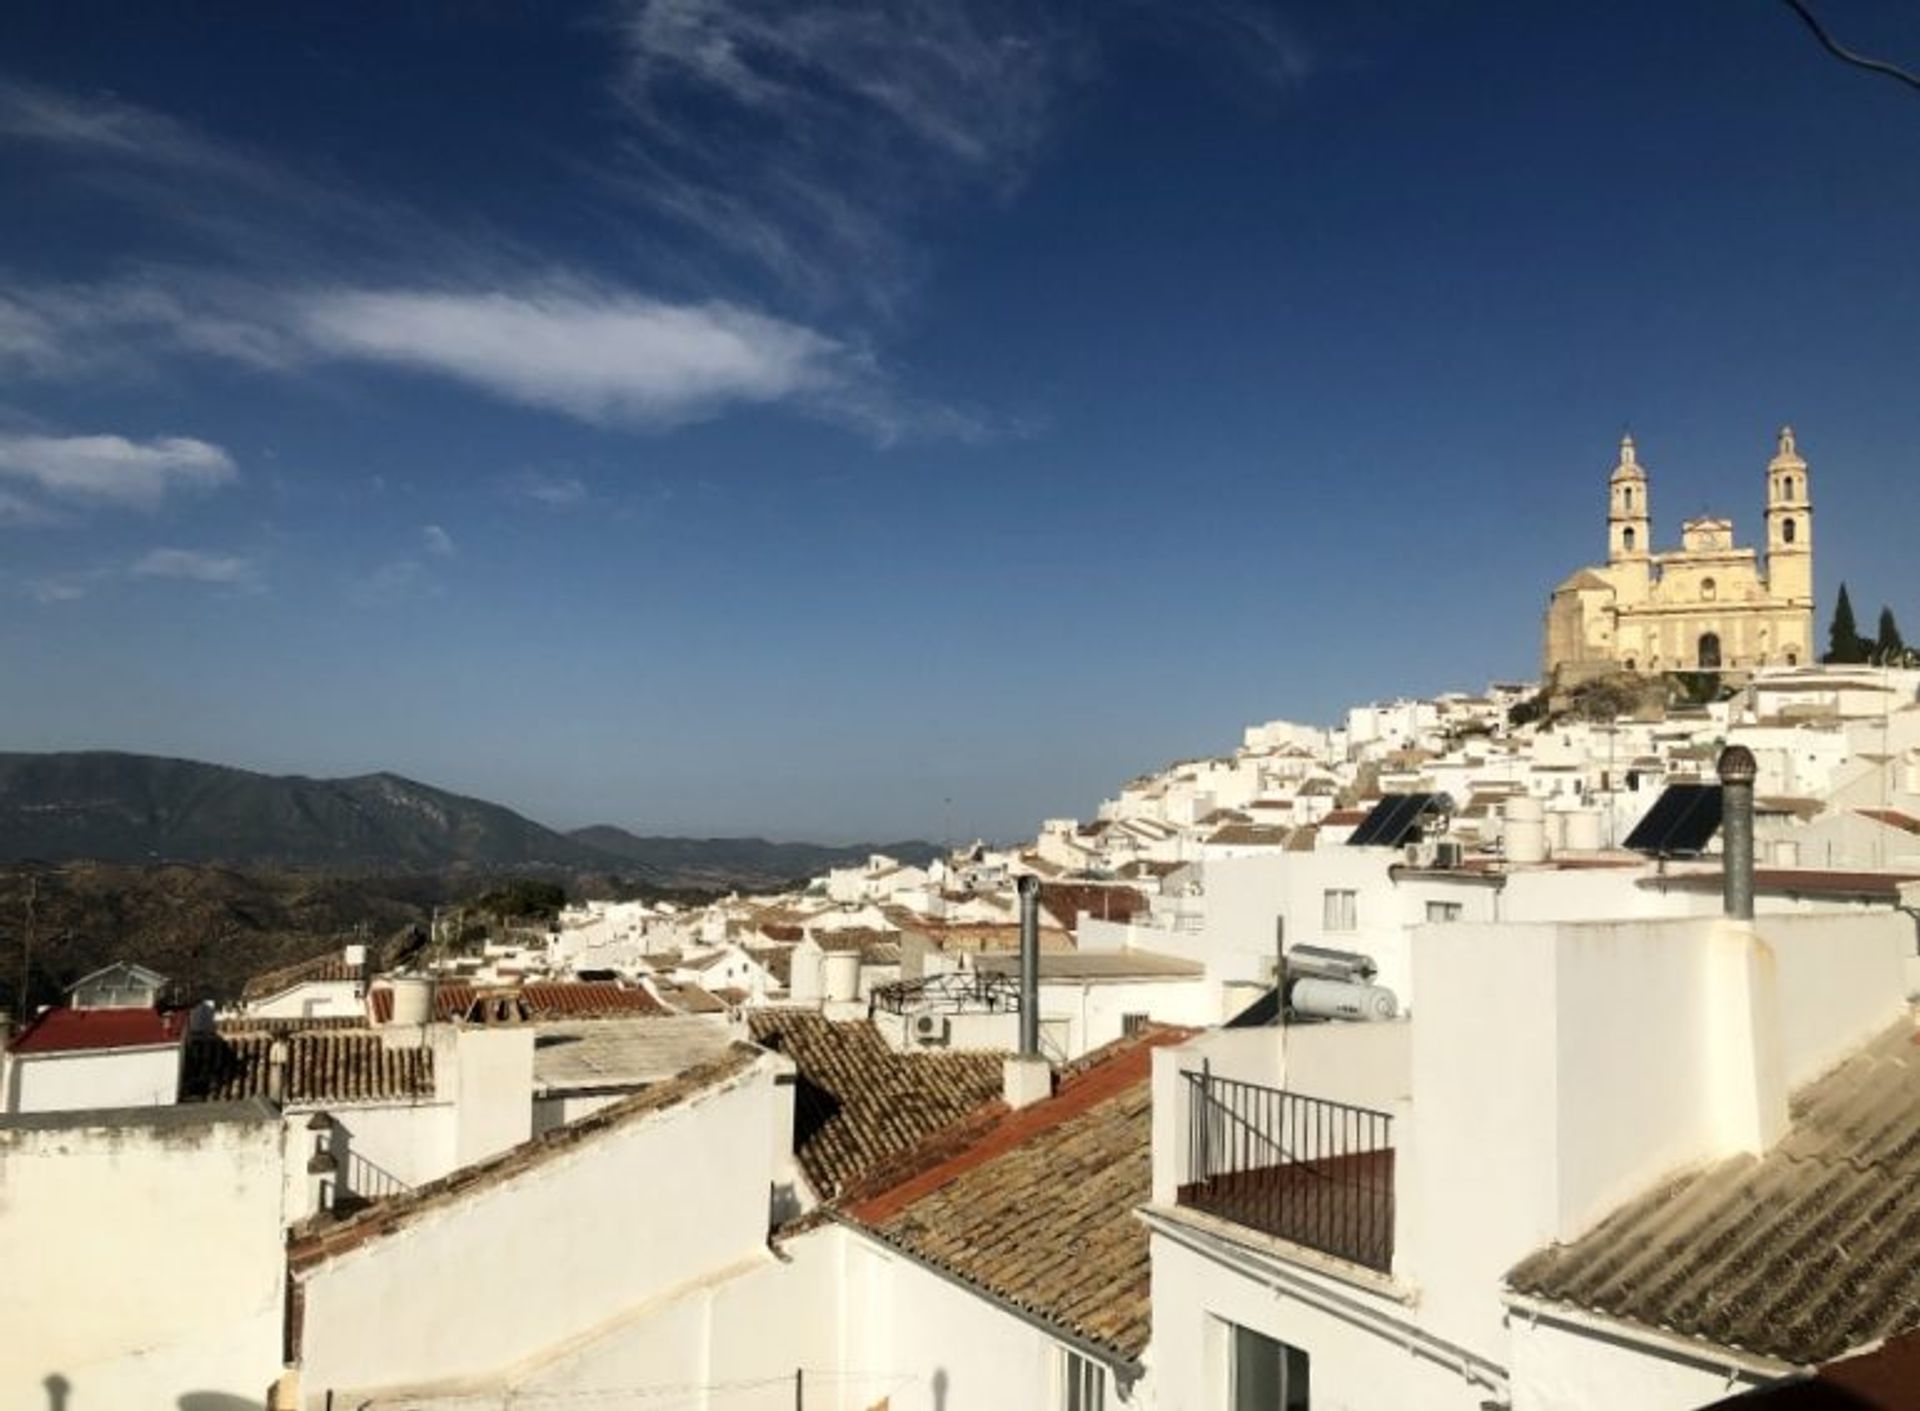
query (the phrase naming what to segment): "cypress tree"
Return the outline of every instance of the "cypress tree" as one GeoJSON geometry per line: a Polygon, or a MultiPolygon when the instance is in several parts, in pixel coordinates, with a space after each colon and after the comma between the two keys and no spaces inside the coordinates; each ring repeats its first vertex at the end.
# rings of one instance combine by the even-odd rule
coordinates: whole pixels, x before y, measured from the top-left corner
{"type": "Polygon", "coordinates": [[[1878,621],[1877,636],[1874,647],[1874,656],[1884,664],[1900,664],[1904,659],[1906,650],[1890,606],[1883,606],[1878,621]]]}
{"type": "Polygon", "coordinates": [[[1859,634],[1855,617],[1846,585],[1842,581],[1829,633],[1829,649],[1822,661],[1833,664],[1853,664],[1866,661],[1869,645],[1859,634]]]}

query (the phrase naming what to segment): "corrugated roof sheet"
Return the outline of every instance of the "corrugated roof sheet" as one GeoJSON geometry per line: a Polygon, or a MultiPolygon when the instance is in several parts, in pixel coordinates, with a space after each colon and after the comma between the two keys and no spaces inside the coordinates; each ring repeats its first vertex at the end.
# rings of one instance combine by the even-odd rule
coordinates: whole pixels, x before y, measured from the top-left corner
{"type": "Polygon", "coordinates": [[[753,1041],[783,1053],[796,1063],[800,1079],[795,1098],[795,1150],[804,1172],[823,1197],[830,1197],[1001,1093],[1003,1053],[895,1053],[870,1021],[836,1023],[808,1010],[759,1009],[749,1013],[753,1041]]]}
{"type": "Polygon", "coordinates": [[[1507,1279],[1514,1291],[1806,1366],[1830,1361],[1855,1348],[1920,1327],[1920,1062],[1910,1021],[1904,1020],[1794,1099],[1791,1130],[1765,1157],[1738,1157],[1674,1177],[1628,1203],[1579,1240],[1538,1251],[1512,1270],[1507,1279]]]}

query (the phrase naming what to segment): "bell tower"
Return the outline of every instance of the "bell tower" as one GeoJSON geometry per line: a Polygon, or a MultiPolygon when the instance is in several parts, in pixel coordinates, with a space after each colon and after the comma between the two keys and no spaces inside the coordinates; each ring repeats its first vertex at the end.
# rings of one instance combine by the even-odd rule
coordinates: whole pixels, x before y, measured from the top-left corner
{"type": "Polygon", "coordinates": [[[1610,480],[1609,537],[1609,564],[1645,560],[1651,553],[1647,474],[1637,461],[1635,443],[1630,434],[1622,437],[1618,461],[1610,480]]]}
{"type": "Polygon", "coordinates": [[[1777,452],[1767,467],[1767,575],[1770,594],[1780,604],[1811,608],[1813,599],[1812,564],[1812,508],[1805,460],[1798,454],[1793,429],[1785,425],[1779,433],[1777,452]]]}

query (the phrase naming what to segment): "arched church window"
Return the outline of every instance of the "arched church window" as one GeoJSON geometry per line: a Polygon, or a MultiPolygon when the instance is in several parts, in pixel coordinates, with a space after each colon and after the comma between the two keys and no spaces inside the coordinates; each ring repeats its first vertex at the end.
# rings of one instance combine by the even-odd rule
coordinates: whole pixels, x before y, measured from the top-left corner
{"type": "Polygon", "coordinates": [[[1795,543],[1797,534],[1796,522],[1790,518],[1782,521],[1782,538],[1784,543],[1795,543]]]}
{"type": "Polygon", "coordinates": [[[1622,531],[1622,541],[1624,550],[1630,553],[1635,550],[1636,534],[1633,527],[1629,526],[1622,531]]]}
{"type": "Polygon", "coordinates": [[[1631,487],[1623,487],[1623,506],[1624,510],[1631,512],[1633,508],[1633,500],[1634,492],[1631,487]]]}
{"type": "Polygon", "coordinates": [[[1700,594],[1703,601],[1714,601],[1717,597],[1717,585],[1715,580],[1710,577],[1702,580],[1700,586],[1700,594]]]}
{"type": "Polygon", "coordinates": [[[1794,497],[1794,480],[1792,476],[1783,477],[1783,497],[1790,500],[1794,497]]]}
{"type": "Polygon", "coordinates": [[[1708,632],[1699,636],[1697,652],[1697,666],[1703,670],[1717,670],[1721,664],[1721,644],[1717,633],[1708,632]]]}

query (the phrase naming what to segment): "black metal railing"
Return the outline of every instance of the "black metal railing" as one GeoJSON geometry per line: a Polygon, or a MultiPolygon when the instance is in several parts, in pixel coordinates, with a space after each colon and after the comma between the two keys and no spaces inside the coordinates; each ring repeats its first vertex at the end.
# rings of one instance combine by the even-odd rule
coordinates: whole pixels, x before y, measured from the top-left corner
{"type": "Polygon", "coordinates": [[[1186,1177],[1178,1192],[1178,1203],[1369,1268],[1391,1272],[1394,1214],[1394,1155],[1390,1114],[1213,1075],[1205,1069],[1185,1073],[1188,1155],[1186,1177]]]}
{"type": "Polygon", "coordinates": [[[412,1189],[411,1185],[383,1168],[356,1153],[350,1152],[347,1157],[345,1177],[342,1194],[351,1199],[368,1202],[406,1193],[412,1189]]]}
{"type": "Polygon", "coordinates": [[[929,1012],[945,1014],[984,1013],[1017,1013],[1019,1009],[1019,982],[1016,976],[970,970],[947,972],[916,980],[903,980],[873,987],[870,997],[870,1008],[890,1013],[929,1012]]]}

